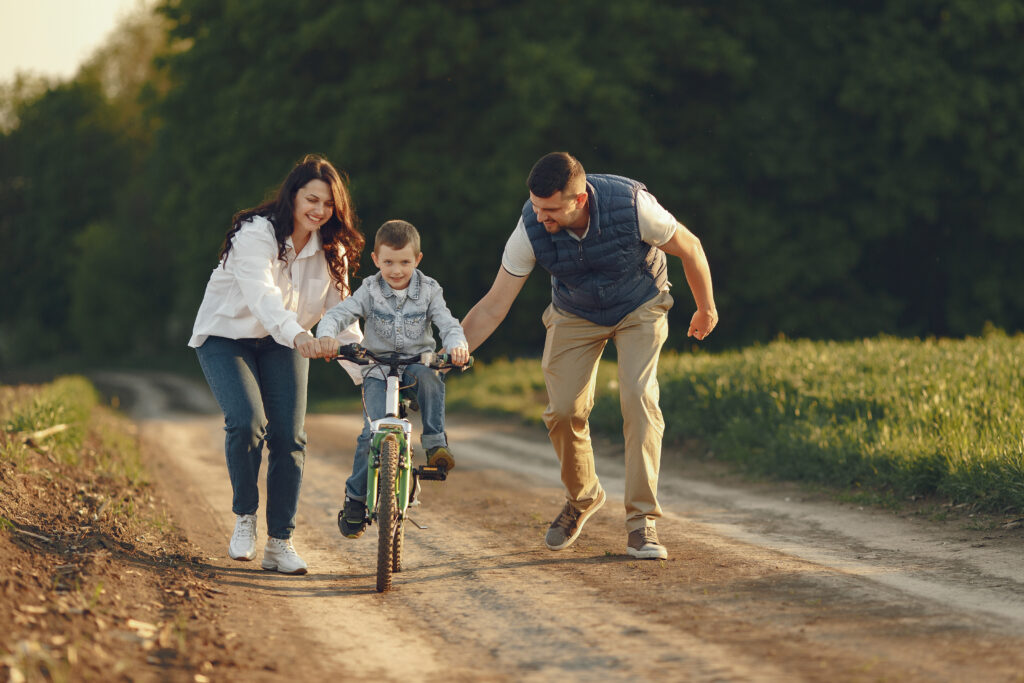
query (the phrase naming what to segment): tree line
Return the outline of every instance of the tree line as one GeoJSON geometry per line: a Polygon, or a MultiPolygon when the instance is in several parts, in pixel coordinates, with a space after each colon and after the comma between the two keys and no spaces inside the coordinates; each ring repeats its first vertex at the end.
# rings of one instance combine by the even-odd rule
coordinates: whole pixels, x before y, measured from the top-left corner
{"type": "MultiPolygon", "coordinates": [[[[533,162],[546,151],[570,150],[589,171],[619,173],[641,180],[676,217],[702,238],[712,267],[721,322],[709,348],[734,347],[779,336],[844,339],[880,334],[952,336],[975,335],[988,323],[1010,330],[1024,329],[1024,230],[1017,206],[1024,193],[1024,0],[870,0],[854,3],[637,0],[633,2],[508,0],[315,0],[227,2],[170,0],[129,20],[71,81],[42,83],[24,77],[4,86],[0,111],[0,262],[5,287],[0,302],[0,367],[72,352],[98,357],[183,349],[231,214],[259,202],[305,152],[321,152],[349,175],[357,213],[368,236],[389,217],[410,220],[423,233],[424,270],[444,284],[452,312],[461,318],[490,285],[527,193],[524,180],[533,162]]],[[[538,318],[549,297],[548,277],[536,272],[484,354],[538,354],[544,333],[538,318]]],[[[682,349],[692,304],[678,262],[670,270],[677,294],[669,345],[682,349]]],[[[374,270],[365,253],[359,275],[374,270]]]]}

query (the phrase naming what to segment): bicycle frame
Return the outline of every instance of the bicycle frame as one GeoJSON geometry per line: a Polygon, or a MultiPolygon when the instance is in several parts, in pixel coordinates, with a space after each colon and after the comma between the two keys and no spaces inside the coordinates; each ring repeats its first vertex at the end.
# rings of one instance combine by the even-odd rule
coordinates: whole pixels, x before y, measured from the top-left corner
{"type": "Polygon", "coordinates": [[[378,494],[378,483],[380,471],[380,456],[382,443],[387,437],[392,435],[398,440],[399,450],[398,476],[395,487],[396,505],[401,519],[403,519],[409,504],[413,481],[411,437],[412,425],[410,421],[399,416],[400,389],[397,368],[393,368],[386,380],[386,416],[371,422],[371,438],[367,476],[367,494],[366,501],[368,514],[374,519],[379,505],[378,494]]]}

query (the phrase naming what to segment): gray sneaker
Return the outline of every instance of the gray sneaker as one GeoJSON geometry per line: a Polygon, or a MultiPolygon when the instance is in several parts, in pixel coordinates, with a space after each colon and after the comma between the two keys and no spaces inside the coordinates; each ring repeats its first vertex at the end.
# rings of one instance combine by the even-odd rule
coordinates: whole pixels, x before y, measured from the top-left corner
{"type": "Polygon", "coordinates": [[[602,489],[589,508],[581,512],[568,501],[546,532],[545,543],[550,550],[556,551],[564,549],[573,544],[578,537],[587,519],[595,513],[606,502],[606,494],[602,489]]]}
{"type": "Polygon", "coordinates": [[[629,555],[641,559],[668,559],[667,549],[659,542],[655,526],[646,526],[628,533],[627,551],[629,555]]]}

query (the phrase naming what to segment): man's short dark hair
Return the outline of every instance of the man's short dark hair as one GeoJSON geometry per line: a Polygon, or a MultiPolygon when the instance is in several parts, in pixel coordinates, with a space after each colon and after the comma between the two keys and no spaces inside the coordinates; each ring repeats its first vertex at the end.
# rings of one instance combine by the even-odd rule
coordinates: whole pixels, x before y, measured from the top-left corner
{"type": "Polygon", "coordinates": [[[585,172],[579,161],[571,155],[565,152],[554,152],[546,155],[536,162],[529,175],[527,182],[528,187],[531,193],[538,197],[545,198],[549,197],[560,191],[564,192],[567,188],[573,189],[581,185],[578,181],[583,180],[582,186],[585,187],[585,172]]]}
{"type": "Polygon", "coordinates": [[[375,236],[374,251],[376,253],[383,244],[397,251],[411,244],[414,255],[420,253],[420,235],[413,225],[403,220],[390,220],[381,225],[375,236]]]}

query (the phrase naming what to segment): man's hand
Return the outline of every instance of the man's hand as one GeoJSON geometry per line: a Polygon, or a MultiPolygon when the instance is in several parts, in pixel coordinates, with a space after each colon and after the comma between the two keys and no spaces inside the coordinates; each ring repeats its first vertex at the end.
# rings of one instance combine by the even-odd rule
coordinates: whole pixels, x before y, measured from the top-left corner
{"type": "Polygon", "coordinates": [[[698,340],[702,340],[706,338],[716,326],[718,321],[718,315],[716,310],[698,310],[693,314],[690,324],[687,336],[694,337],[698,340]]]}
{"type": "Polygon", "coordinates": [[[714,303],[713,290],[709,265],[699,239],[682,224],[677,224],[675,232],[669,240],[658,248],[668,254],[679,257],[682,263],[687,281],[698,309],[692,317],[687,336],[694,337],[698,340],[702,340],[710,334],[717,324],[718,314],[714,303]]]}

